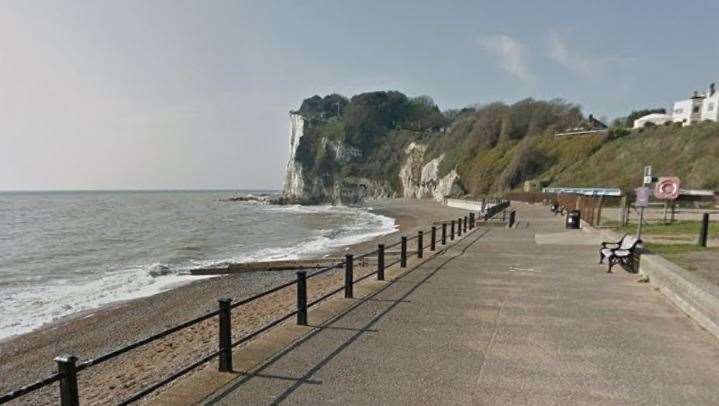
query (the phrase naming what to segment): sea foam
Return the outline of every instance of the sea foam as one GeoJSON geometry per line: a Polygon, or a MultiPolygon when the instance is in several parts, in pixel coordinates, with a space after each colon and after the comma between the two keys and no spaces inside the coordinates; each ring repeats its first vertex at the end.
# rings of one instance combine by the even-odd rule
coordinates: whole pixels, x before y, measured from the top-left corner
{"type": "MultiPolygon", "coordinates": [[[[190,274],[192,269],[218,266],[234,263],[258,261],[287,260],[323,256],[339,248],[361,242],[396,231],[394,219],[369,212],[365,209],[341,206],[271,206],[255,207],[251,209],[259,212],[254,216],[249,216],[242,227],[258,227],[256,216],[262,217],[262,225],[272,221],[277,216],[282,216],[276,221],[295,221],[301,224],[310,217],[315,222],[329,216],[340,219],[330,226],[308,230],[303,237],[276,241],[266,246],[256,245],[251,250],[239,246],[238,253],[227,255],[232,248],[227,248],[223,254],[199,260],[192,259],[179,263],[152,262],[134,266],[115,268],[112,263],[103,265],[106,270],[84,274],[80,277],[71,273],[52,275],[39,281],[29,273],[0,285],[0,306],[2,313],[0,320],[0,339],[28,332],[41,326],[80,312],[84,312],[114,303],[153,295],[209,276],[195,276],[190,274]]],[[[276,233],[283,228],[277,223],[273,228],[276,233]]],[[[236,206],[250,206],[243,203],[231,203],[236,206]]],[[[233,217],[224,216],[222,220],[227,221],[233,217]]]]}

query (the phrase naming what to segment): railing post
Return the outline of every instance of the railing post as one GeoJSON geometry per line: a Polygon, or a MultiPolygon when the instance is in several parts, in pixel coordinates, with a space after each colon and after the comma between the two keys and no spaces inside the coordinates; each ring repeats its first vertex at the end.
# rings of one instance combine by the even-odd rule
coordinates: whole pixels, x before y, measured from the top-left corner
{"type": "Polygon", "coordinates": [[[218,300],[219,308],[219,312],[218,316],[219,322],[219,348],[220,352],[218,357],[219,361],[219,372],[232,372],[232,358],[231,335],[231,299],[227,298],[218,300]]]}
{"type": "Polygon", "coordinates": [[[446,245],[447,229],[447,225],[446,223],[442,223],[442,227],[441,242],[442,245],[446,245]]]}
{"type": "Polygon", "coordinates": [[[462,220],[460,216],[457,221],[457,235],[460,236],[462,235],[462,220]]]}
{"type": "Polygon", "coordinates": [[[703,213],[702,220],[699,237],[699,245],[702,247],[707,247],[707,243],[709,226],[709,213],[703,213]]]}
{"type": "Polygon", "coordinates": [[[353,254],[346,254],[345,267],[345,298],[353,298],[353,254]]]}
{"type": "Polygon", "coordinates": [[[466,216],[464,216],[463,221],[463,232],[466,233],[468,228],[468,217],[466,216]]]}
{"type": "Polygon", "coordinates": [[[436,245],[436,226],[432,226],[431,229],[430,251],[435,251],[436,245]]]}
{"type": "Polygon", "coordinates": [[[306,271],[300,271],[296,273],[297,277],[297,324],[307,326],[307,292],[306,271]]]}
{"type": "Polygon", "coordinates": [[[455,230],[455,220],[451,220],[450,240],[452,241],[454,240],[455,230]]]}
{"type": "Polygon", "coordinates": [[[407,237],[402,235],[401,239],[401,243],[400,262],[400,266],[404,268],[405,267],[407,266],[407,237]]]}
{"type": "Polygon", "coordinates": [[[60,384],[60,406],[79,406],[79,399],[76,364],[78,358],[72,355],[66,354],[54,358],[57,365],[58,371],[62,376],[59,382],[60,384]]]}
{"type": "Polygon", "coordinates": [[[470,230],[474,228],[475,222],[475,214],[476,213],[472,212],[469,214],[470,218],[470,230]]]}
{"type": "Polygon", "coordinates": [[[385,266],[384,261],[385,263],[385,248],[384,244],[378,244],[378,248],[377,269],[377,278],[380,282],[381,281],[385,280],[385,273],[384,275],[385,266]]]}
{"type": "Polygon", "coordinates": [[[417,257],[419,258],[423,258],[423,231],[419,231],[418,233],[417,252],[417,257]]]}

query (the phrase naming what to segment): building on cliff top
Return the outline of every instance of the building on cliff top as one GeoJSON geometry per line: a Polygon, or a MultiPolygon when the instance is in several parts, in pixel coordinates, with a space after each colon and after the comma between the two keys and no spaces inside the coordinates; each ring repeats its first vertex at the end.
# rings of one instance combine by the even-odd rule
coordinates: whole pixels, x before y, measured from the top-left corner
{"type": "Polygon", "coordinates": [[[701,95],[698,91],[694,91],[693,95],[688,99],[675,102],[672,114],[672,121],[678,123],[682,123],[683,127],[698,122],[707,120],[714,121],[719,121],[719,94],[716,90],[715,83],[711,83],[706,93],[701,95]]]}
{"type": "Polygon", "coordinates": [[[691,125],[703,121],[719,121],[719,92],[716,91],[715,83],[711,83],[705,94],[695,90],[689,99],[677,101],[673,104],[673,108],[670,114],[660,114],[654,113],[640,117],[633,122],[633,129],[638,129],[646,126],[650,123],[654,125],[663,125],[672,122],[679,123],[683,126],[691,125]]]}
{"type": "Polygon", "coordinates": [[[578,126],[571,128],[565,129],[554,134],[557,136],[568,136],[581,135],[600,134],[604,134],[608,133],[608,126],[599,120],[598,120],[590,113],[586,120],[583,120],[578,126]]]}

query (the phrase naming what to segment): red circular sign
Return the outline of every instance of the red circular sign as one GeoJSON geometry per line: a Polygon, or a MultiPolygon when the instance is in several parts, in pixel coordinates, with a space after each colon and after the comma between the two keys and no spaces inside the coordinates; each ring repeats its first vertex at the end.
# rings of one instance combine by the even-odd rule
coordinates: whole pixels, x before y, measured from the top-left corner
{"type": "Polygon", "coordinates": [[[659,178],[659,179],[655,186],[654,194],[657,199],[666,199],[673,200],[678,198],[679,194],[680,185],[679,178],[673,177],[666,177],[664,178],[659,178]]]}

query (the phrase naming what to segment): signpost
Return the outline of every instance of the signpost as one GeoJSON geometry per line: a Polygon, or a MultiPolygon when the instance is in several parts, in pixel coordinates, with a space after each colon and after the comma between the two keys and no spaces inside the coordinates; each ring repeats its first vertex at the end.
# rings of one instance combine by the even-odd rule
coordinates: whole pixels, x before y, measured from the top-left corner
{"type": "Polygon", "coordinates": [[[636,197],[635,206],[640,207],[640,216],[638,225],[636,238],[641,240],[641,234],[643,222],[644,214],[644,209],[648,206],[649,200],[650,189],[648,186],[652,183],[653,179],[652,174],[652,167],[647,165],[644,169],[643,180],[643,186],[635,189],[636,197]]]}
{"type": "Polygon", "coordinates": [[[637,239],[641,239],[641,234],[645,209],[648,205],[650,192],[650,188],[645,186],[635,188],[636,197],[635,206],[640,207],[640,214],[638,226],[637,231],[637,239]]]}

